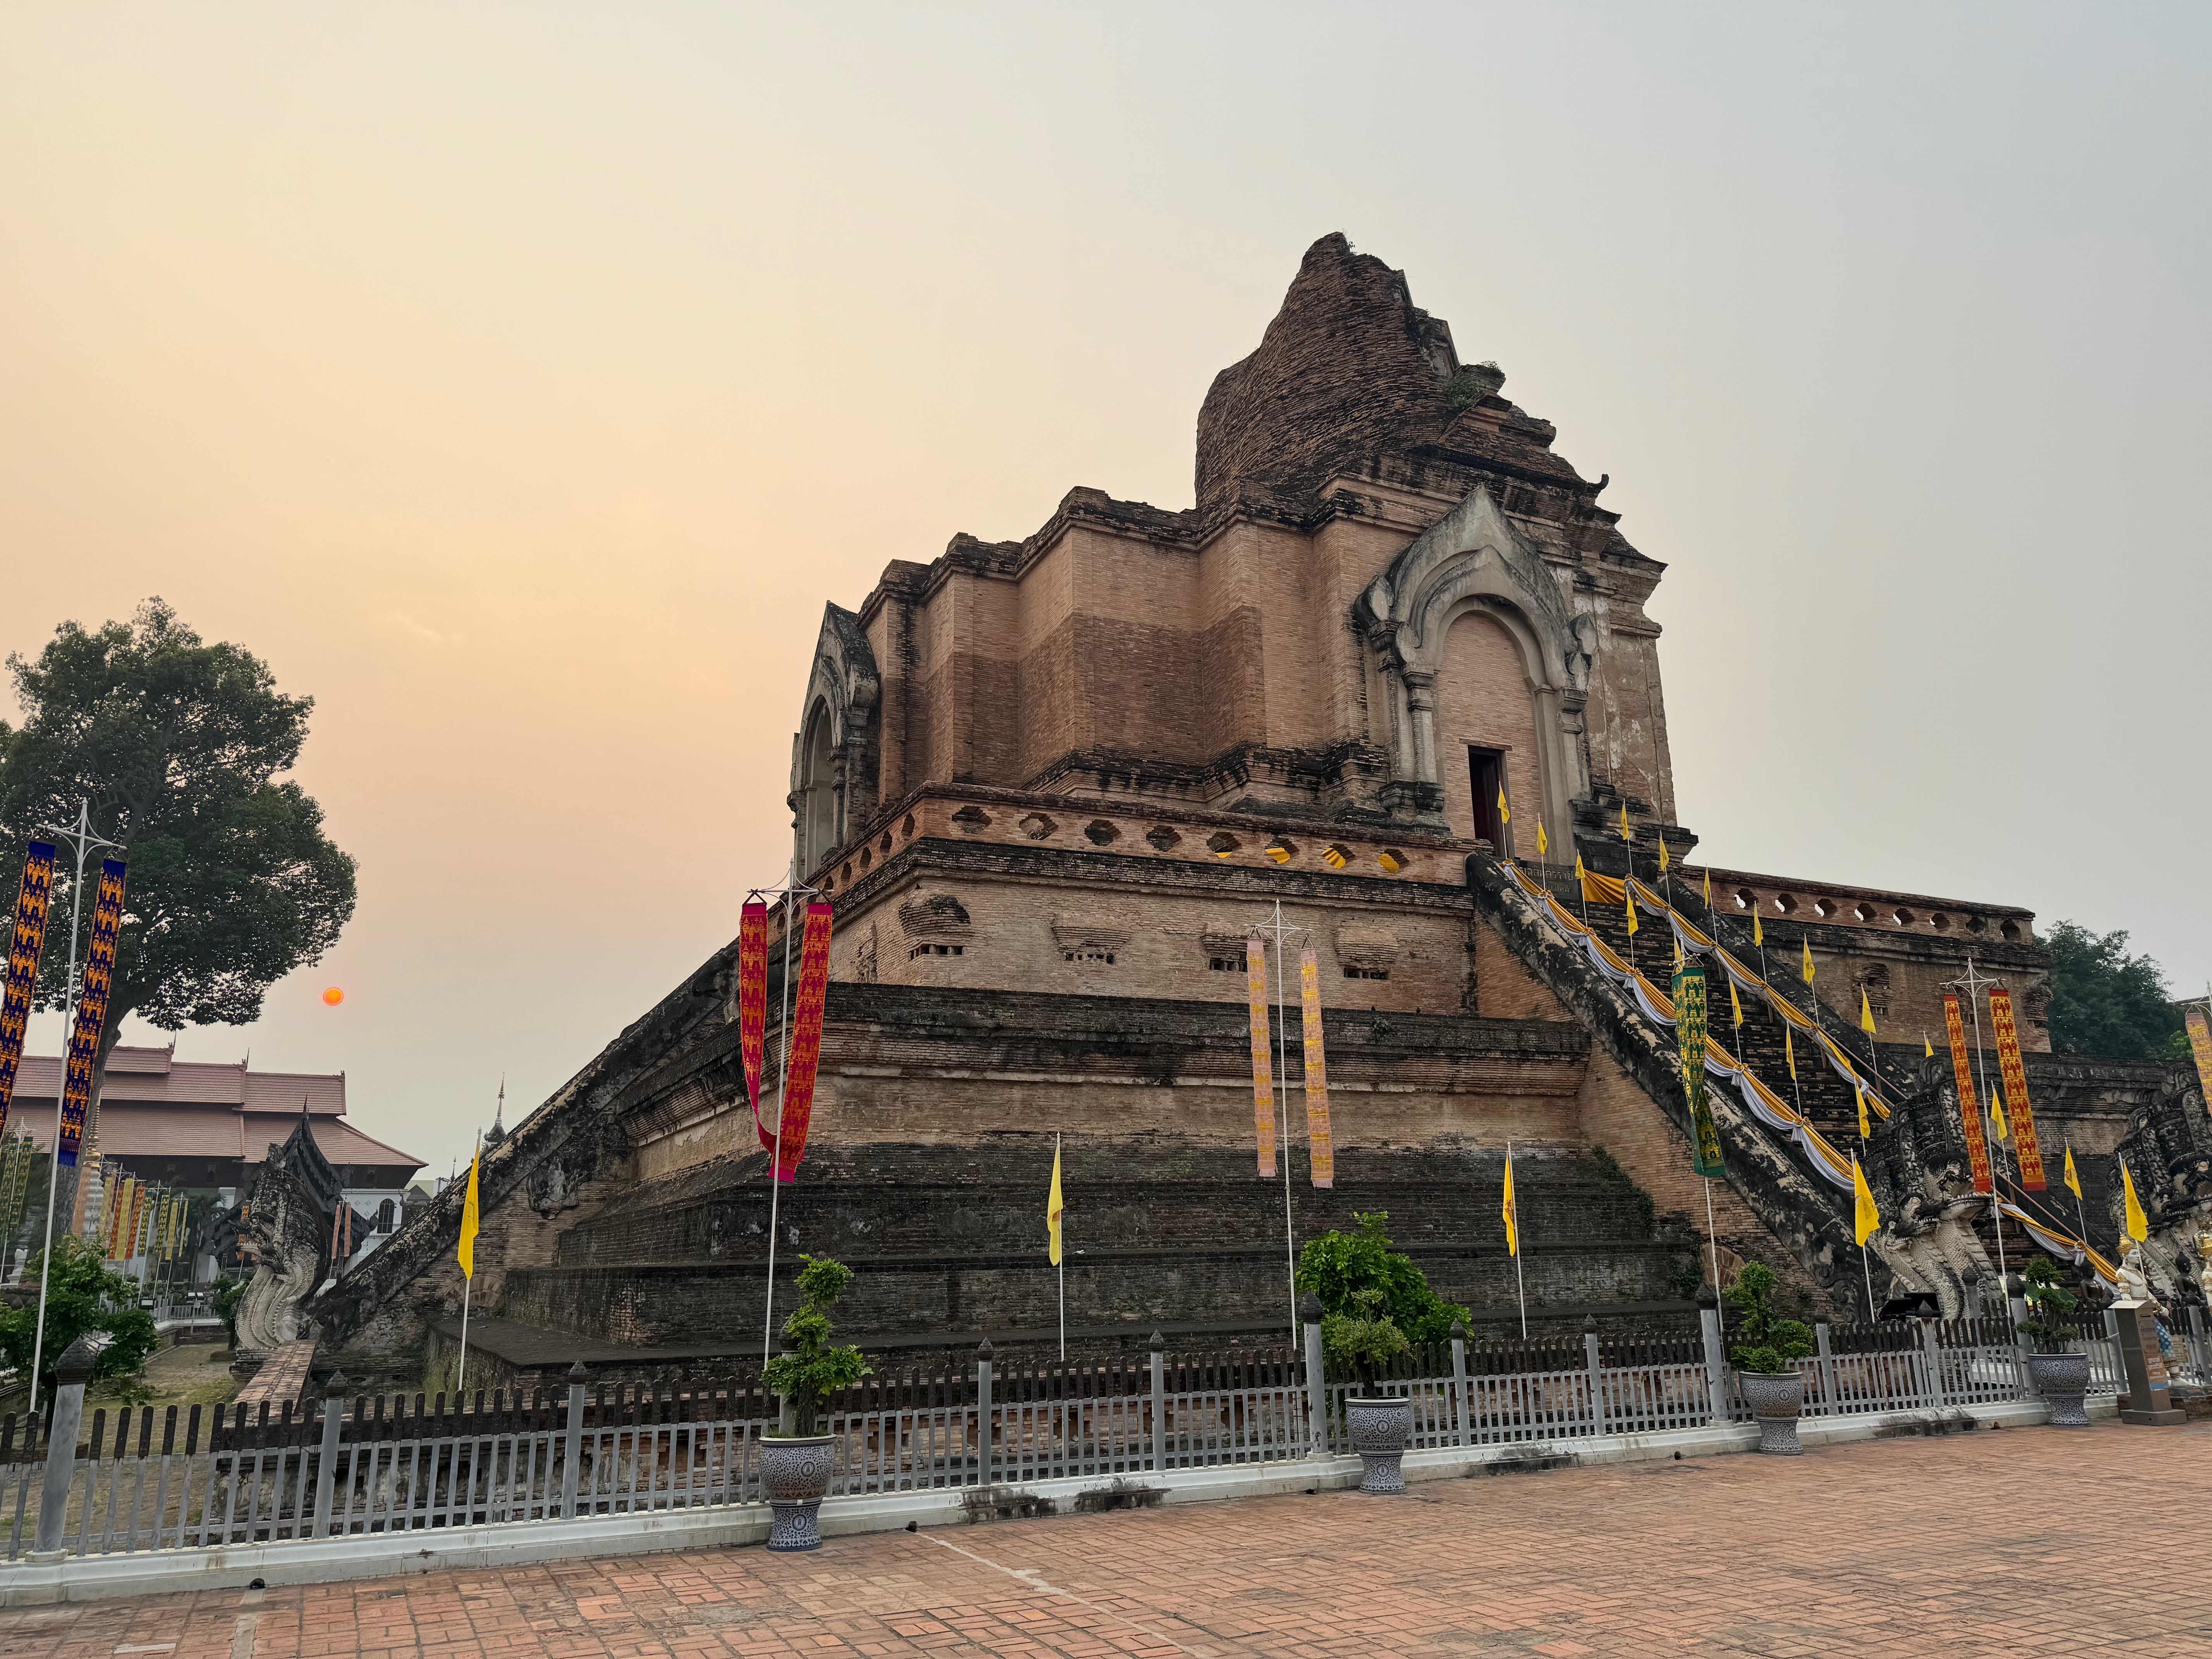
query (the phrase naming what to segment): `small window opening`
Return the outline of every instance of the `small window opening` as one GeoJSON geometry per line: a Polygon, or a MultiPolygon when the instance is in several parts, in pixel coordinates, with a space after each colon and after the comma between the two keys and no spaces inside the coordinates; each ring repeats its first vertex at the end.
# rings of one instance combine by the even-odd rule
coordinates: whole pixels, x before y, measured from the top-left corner
{"type": "Polygon", "coordinates": [[[963,955],[964,948],[962,945],[932,944],[925,943],[913,947],[909,952],[909,961],[926,957],[958,957],[963,955]]]}
{"type": "Polygon", "coordinates": [[[1342,969],[1343,976],[1349,980],[1387,981],[1390,975],[1387,969],[1365,968],[1346,965],[1342,969]]]}
{"type": "Polygon", "coordinates": [[[1101,963],[1107,965],[1114,965],[1115,961],[1115,952],[1103,951],[1070,951],[1064,952],[1064,959],[1069,963],[1101,963]]]}

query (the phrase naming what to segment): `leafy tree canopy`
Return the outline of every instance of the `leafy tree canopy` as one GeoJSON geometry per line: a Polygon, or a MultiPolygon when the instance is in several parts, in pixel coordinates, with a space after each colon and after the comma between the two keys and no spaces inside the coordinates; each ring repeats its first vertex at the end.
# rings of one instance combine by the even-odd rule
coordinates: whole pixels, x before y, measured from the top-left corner
{"type": "Polygon", "coordinates": [[[1389,1322],[1412,1343],[1431,1344],[1449,1340],[1452,1322],[1469,1318],[1468,1310],[1439,1298],[1410,1257],[1390,1249],[1387,1211],[1355,1212],[1356,1232],[1333,1231],[1309,1241],[1300,1251],[1293,1281],[1297,1290],[1316,1293],[1323,1306],[1325,1332],[1328,1316],[1389,1322]],[[1380,1303],[1364,1304],[1358,1293],[1370,1290],[1381,1292],[1380,1303]]]}
{"type": "MultiPolygon", "coordinates": [[[[137,1304],[139,1287],[134,1281],[106,1267],[95,1245],[67,1235],[55,1238],[39,1387],[41,1400],[50,1395],[60,1356],[80,1335],[103,1331],[112,1339],[95,1360],[94,1378],[134,1376],[159,1344],[153,1316],[137,1304]]],[[[25,1305],[0,1307],[0,1353],[20,1376],[29,1370],[36,1342],[37,1305],[34,1299],[25,1305]]],[[[42,1253],[33,1253],[25,1267],[25,1283],[36,1283],[42,1268],[42,1253]]]]}
{"type": "Polygon", "coordinates": [[[2128,954],[2129,933],[2120,929],[2100,936],[2071,921],[2058,922],[2045,939],[2053,958],[2048,1024],[2053,1048],[2058,1053],[2117,1060],[2184,1059],[2188,1052],[2179,1011],[2174,1006],[2160,965],[2148,956],[2128,954]]]}
{"type": "MultiPolygon", "coordinates": [[[[259,1016],[266,988],[295,969],[315,962],[336,940],[356,904],[356,863],[324,836],[321,807],[294,782],[277,780],[297,763],[313,700],[280,694],[265,664],[236,644],[206,644],[159,598],[147,600],[128,624],[111,622],[94,631],[65,622],[35,660],[12,654],[6,662],[24,718],[19,727],[0,721],[0,817],[8,893],[14,893],[25,845],[46,824],[76,823],[80,798],[89,802],[94,832],[125,848],[129,865],[126,904],[102,1060],[129,1013],[170,1031],[191,1024],[247,1024],[259,1016]]],[[[41,999],[50,1007],[65,1000],[70,872],[68,856],[58,861],[52,915],[60,920],[42,963],[41,999]]]]}
{"type": "Polygon", "coordinates": [[[801,1305],[787,1317],[783,1328],[787,1349],[769,1361],[762,1372],[765,1385],[793,1405],[796,1434],[802,1437],[816,1434],[818,1413],[831,1395],[872,1372],[859,1348],[848,1345],[833,1346],[829,1340],[833,1328],[828,1314],[854,1277],[854,1270],[831,1258],[801,1255],[803,1267],[797,1279],[801,1305]]]}

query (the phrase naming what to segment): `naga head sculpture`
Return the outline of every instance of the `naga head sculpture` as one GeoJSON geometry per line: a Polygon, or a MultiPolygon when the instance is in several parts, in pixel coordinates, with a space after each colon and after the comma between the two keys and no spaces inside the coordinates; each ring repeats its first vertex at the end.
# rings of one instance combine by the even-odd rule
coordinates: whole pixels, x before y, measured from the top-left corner
{"type": "Polygon", "coordinates": [[[314,1142],[304,1100],[301,1122],[283,1146],[270,1146],[242,1208],[239,1231],[242,1251],[252,1262],[252,1278],[235,1311],[239,1349],[245,1355],[264,1355],[300,1335],[303,1305],[319,1286],[328,1267],[332,1217],[341,1199],[339,1177],[314,1142]]]}

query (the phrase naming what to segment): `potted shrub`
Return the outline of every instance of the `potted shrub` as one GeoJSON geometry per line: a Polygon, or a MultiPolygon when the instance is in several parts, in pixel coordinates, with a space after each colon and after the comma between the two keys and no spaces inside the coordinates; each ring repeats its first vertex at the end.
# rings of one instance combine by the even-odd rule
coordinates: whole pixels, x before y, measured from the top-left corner
{"type": "Polygon", "coordinates": [[[1346,1401],[1346,1423],[1352,1442],[1364,1465],[1360,1491],[1370,1493],[1399,1493],[1406,1490],[1401,1462],[1410,1434],[1411,1399],[1383,1395],[1379,1371],[1390,1359],[1410,1350],[1411,1343],[1383,1307],[1384,1292],[1376,1287],[1352,1291],[1348,1311],[1324,1315],[1321,1331],[1324,1356],[1335,1366],[1353,1372],[1360,1391],[1346,1401]]]}
{"type": "Polygon", "coordinates": [[[2078,1309],[2078,1297],[2065,1285],[2052,1262],[2039,1257],[2030,1261],[2019,1282],[2029,1315],[2017,1325],[2017,1331],[2032,1344],[2027,1361],[2032,1384],[2050,1407],[2051,1426],[2091,1427],[2083,1400],[2090,1376],[2087,1354],[2071,1351],[2070,1345],[2075,1334],[2069,1320],[2078,1309]]]}
{"type": "Polygon", "coordinates": [[[1737,1371],[1741,1393],[1761,1429],[1760,1452],[1788,1455],[1802,1455],[1796,1426],[1803,1400],[1803,1377],[1794,1370],[1793,1362],[1815,1351],[1812,1334],[1804,1322],[1780,1316],[1771,1303],[1778,1276],[1762,1262],[1746,1261],[1725,1294],[1735,1312],[1734,1333],[1739,1340],[1729,1349],[1729,1361],[1737,1371]]]}
{"type": "Polygon", "coordinates": [[[785,1350],[763,1367],[763,1382],[789,1407],[793,1431],[767,1434],[762,1440],[763,1483],[775,1514],[768,1549],[779,1552],[808,1551],[821,1547],[817,1514],[835,1464],[834,1436],[818,1432],[820,1411],[832,1393],[850,1385],[871,1370],[856,1346],[830,1345],[830,1311],[854,1277],[851,1269],[830,1258],[802,1255],[798,1285],[801,1304],[784,1322],[785,1350]]]}

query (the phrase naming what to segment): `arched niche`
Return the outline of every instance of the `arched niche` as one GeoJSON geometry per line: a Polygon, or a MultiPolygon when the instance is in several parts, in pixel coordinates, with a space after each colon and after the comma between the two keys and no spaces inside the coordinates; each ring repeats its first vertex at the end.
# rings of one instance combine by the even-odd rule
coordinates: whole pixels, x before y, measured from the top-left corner
{"type": "Polygon", "coordinates": [[[872,650],[854,613],[827,605],[793,745],[788,804],[793,812],[795,864],[801,880],[814,872],[866,822],[878,805],[879,678],[872,650]]]}
{"type": "Polygon", "coordinates": [[[1437,684],[1457,621],[1477,614],[1503,634],[1518,654],[1534,748],[1532,777],[1515,783],[1516,823],[1536,807],[1563,846],[1574,800],[1589,793],[1583,718],[1591,658],[1587,620],[1578,623],[1540,557],[1509,525],[1485,488],[1479,487],[1458,507],[1414,539],[1363,593],[1354,610],[1381,684],[1387,732],[1376,733],[1390,754],[1391,778],[1384,796],[1395,812],[1417,821],[1448,827],[1447,788],[1461,787],[1455,770],[1447,781],[1437,727],[1437,684]]]}

